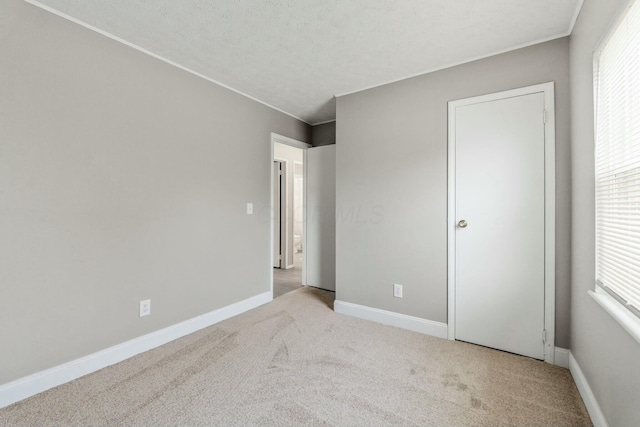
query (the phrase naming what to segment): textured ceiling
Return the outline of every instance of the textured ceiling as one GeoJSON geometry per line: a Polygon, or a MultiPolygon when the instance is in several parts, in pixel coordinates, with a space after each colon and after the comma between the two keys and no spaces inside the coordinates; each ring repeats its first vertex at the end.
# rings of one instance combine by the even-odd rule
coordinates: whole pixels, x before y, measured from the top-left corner
{"type": "Polygon", "coordinates": [[[45,6],[63,15],[107,33],[312,124],[335,119],[334,96],[419,74],[532,43],[568,35],[582,0],[137,0],[26,0],[31,3],[45,6]]]}

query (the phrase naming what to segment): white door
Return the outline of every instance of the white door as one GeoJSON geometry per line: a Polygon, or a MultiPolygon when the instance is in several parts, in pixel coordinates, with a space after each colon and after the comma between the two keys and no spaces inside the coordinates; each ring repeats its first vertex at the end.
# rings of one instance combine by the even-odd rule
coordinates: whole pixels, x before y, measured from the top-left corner
{"type": "Polygon", "coordinates": [[[306,233],[306,269],[307,285],[335,291],[335,250],[336,164],[336,145],[308,148],[306,160],[306,233]]]}
{"type": "Polygon", "coordinates": [[[281,196],[282,174],[282,162],[278,161],[274,161],[273,169],[274,183],[273,189],[274,193],[273,195],[274,199],[273,232],[273,267],[280,268],[281,256],[281,196]]]}
{"type": "Polygon", "coordinates": [[[455,113],[455,338],[461,340],[539,359],[544,359],[543,332],[545,328],[545,153],[544,94],[540,92],[456,107],[455,113]]]}

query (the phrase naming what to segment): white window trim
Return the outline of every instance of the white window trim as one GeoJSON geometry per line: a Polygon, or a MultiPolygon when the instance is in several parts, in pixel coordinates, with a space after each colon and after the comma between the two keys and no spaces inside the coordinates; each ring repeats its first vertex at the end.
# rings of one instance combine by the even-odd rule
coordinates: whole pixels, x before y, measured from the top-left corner
{"type": "Polygon", "coordinates": [[[596,285],[596,289],[588,291],[589,295],[608,313],[640,344],[640,317],[635,316],[632,312],[625,307],[605,290],[596,285]]]}
{"type": "MultiPolygon", "coordinates": [[[[615,298],[596,281],[595,286],[595,290],[589,290],[588,294],[640,344],[640,318],[623,304],[615,298]]],[[[626,0],[620,7],[608,29],[598,43],[593,56],[593,70],[597,70],[599,58],[605,45],[630,8],[634,5],[635,1],[640,1],[640,0],[626,0]]],[[[594,119],[597,106],[596,89],[594,80],[594,119]]],[[[597,145],[597,140],[593,142],[597,145]]],[[[594,227],[594,233],[596,232],[594,227]]]]}

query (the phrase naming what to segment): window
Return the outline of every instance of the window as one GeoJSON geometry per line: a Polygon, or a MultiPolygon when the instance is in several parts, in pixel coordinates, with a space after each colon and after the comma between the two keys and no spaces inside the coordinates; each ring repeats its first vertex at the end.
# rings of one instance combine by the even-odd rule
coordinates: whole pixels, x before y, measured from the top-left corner
{"type": "Polygon", "coordinates": [[[594,56],[595,104],[595,146],[596,206],[596,285],[605,290],[630,311],[640,318],[640,0],[633,0],[594,56]]]}

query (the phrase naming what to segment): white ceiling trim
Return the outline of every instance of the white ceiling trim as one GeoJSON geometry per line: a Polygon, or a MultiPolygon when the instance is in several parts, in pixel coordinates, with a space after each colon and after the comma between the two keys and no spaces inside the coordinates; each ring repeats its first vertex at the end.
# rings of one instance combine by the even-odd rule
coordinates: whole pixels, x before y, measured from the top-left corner
{"type": "Polygon", "coordinates": [[[328,120],[316,123],[313,123],[312,126],[315,126],[329,123],[336,122],[336,119],[330,119],[332,120],[328,120]]]}
{"type": "MultiPolygon", "coordinates": [[[[493,0],[484,6],[471,2],[477,12],[471,16],[464,6],[445,8],[434,34],[447,33],[446,29],[458,28],[449,21],[457,16],[483,17],[478,25],[485,29],[485,41],[468,46],[452,35],[450,43],[458,41],[458,49],[450,53],[444,52],[437,36],[423,47],[417,40],[425,39],[414,35],[424,33],[423,22],[413,20],[413,30],[401,31],[380,23],[388,16],[384,1],[370,7],[361,28],[350,25],[343,19],[350,14],[338,14],[333,18],[329,6],[316,7],[312,0],[308,0],[313,8],[302,8],[296,0],[265,0],[265,7],[257,7],[253,0],[237,0],[232,4],[207,0],[189,0],[189,7],[156,7],[152,0],[129,3],[125,0],[114,0],[113,5],[72,0],[23,0],[30,4],[189,73],[312,126],[335,121],[335,99],[341,97],[479,60],[571,35],[585,0],[567,0],[562,5],[552,0],[529,0],[526,14],[507,0],[493,0]],[[336,29],[353,39],[351,49],[367,42],[366,31],[378,36],[379,52],[374,49],[360,58],[360,67],[327,68],[335,58],[336,29]],[[270,26],[268,17],[280,9],[300,20],[298,27],[289,26],[290,19],[282,21],[282,12],[272,19],[300,36],[299,43],[290,46],[292,50],[278,51],[287,38],[270,26]],[[408,49],[419,47],[438,54],[443,62],[432,60],[408,60],[403,63],[403,56],[388,52],[393,40],[408,44],[408,49]],[[279,73],[274,71],[273,57],[306,59],[279,73]],[[254,38],[264,33],[272,35],[275,42],[258,49],[254,38]],[[246,18],[255,20],[255,31],[238,33],[237,26],[246,18]],[[304,65],[316,60],[307,53],[316,51],[324,53],[318,66],[312,69],[304,65]],[[501,23],[502,36],[485,25],[488,21],[501,23]],[[236,51],[245,52],[222,64],[218,59],[236,51]],[[533,16],[530,25],[522,27],[514,24],[527,17],[529,12],[533,16]],[[212,12],[211,20],[199,20],[198,10],[212,12]],[[505,46],[505,37],[519,38],[520,45],[505,46]],[[388,61],[378,68],[375,59],[386,53],[388,61]],[[323,29],[329,28],[329,37],[323,38],[323,29]],[[318,86],[309,86],[309,81],[316,81],[318,86]],[[306,49],[304,42],[316,49],[306,49]],[[158,36],[145,38],[144,33],[158,36]],[[199,24],[189,27],[188,22],[199,24]],[[555,9],[558,13],[549,15],[555,9]]],[[[437,0],[429,0],[428,5],[417,0],[416,4],[397,9],[397,18],[415,16],[420,4],[430,15],[441,16],[437,0]]],[[[339,0],[333,0],[332,7],[349,11],[339,0]]],[[[368,5],[366,0],[353,1],[352,8],[368,5]]]]}
{"type": "Polygon", "coordinates": [[[579,0],[579,3],[577,7],[569,27],[568,32],[568,36],[572,33],[580,13],[584,4],[584,0],[579,0]]]}
{"type": "Polygon", "coordinates": [[[335,98],[344,96],[391,84],[404,80],[439,71],[457,66],[484,59],[501,54],[542,43],[569,36],[572,34],[574,28],[580,13],[584,4],[584,0],[579,0],[579,3],[575,11],[567,31],[557,35],[522,44],[516,46],[491,53],[479,56],[466,60],[439,67],[422,72],[417,73],[382,83],[365,87],[360,89],[334,95],[335,98]]]}
{"type": "Polygon", "coordinates": [[[558,39],[570,35],[571,31],[570,31],[549,37],[522,44],[512,47],[476,57],[466,60],[449,64],[444,66],[417,73],[392,80],[386,82],[373,85],[352,91],[334,95],[336,98],[345,96],[372,89],[412,78],[421,76],[461,65],[488,58],[494,56],[542,43],[558,39]]]}
{"type": "Polygon", "coordinates": [[[26,2],[49,12],[60,17],[104,36],[132,48],[191,74],[243,96],[277,111],[307,124],[312,125],[303,119],[254,97],[238,90],[223,83],[215,80],[166,58],[112,34],[84,22],[50,7],[34,0],[23,0],[26,2]]]}

